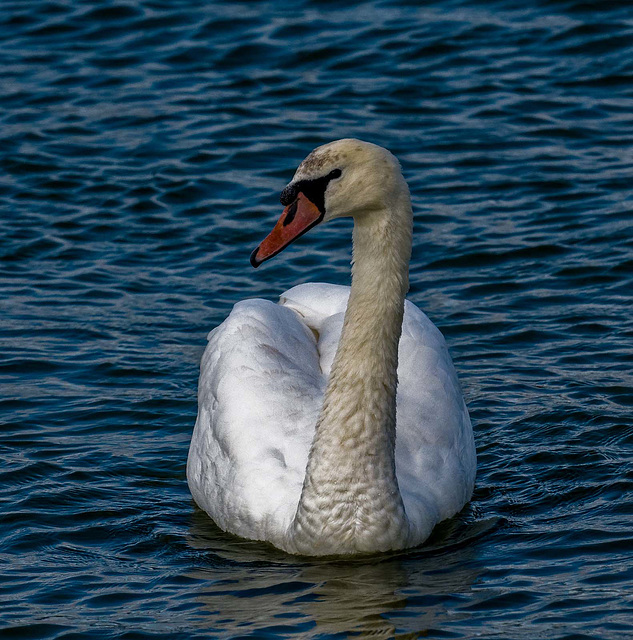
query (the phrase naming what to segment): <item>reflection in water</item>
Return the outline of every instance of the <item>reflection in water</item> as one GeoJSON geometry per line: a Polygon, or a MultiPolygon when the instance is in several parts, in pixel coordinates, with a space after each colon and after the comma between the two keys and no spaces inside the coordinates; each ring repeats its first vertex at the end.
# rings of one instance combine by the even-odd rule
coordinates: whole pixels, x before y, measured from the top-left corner
{"type": "Polygon", "coordinates": [[[274,630],[276,634],[297,633],[306,638],[327,634],[348,634],[354,637],[383,638],[417,636],[462,616],[446,608],[446,602],[454,599],[453,594],[468,592],[477,578],[475,558],[477,545],[471,540],[489,531],[492,524],[485,522],[466,523],[455,520],[443,526],[434,537],[433,545],[420,550],[349,560],[311,560],[288,556],[267,545],[239,539],[223,533],[201,511],[195,511],[188,541],[190,545],[207,553],[209,568],[189,573],[189,577],[202,581],[199,597],[205,612],[202,624],[221,635],[247,634],[274,630]]]}

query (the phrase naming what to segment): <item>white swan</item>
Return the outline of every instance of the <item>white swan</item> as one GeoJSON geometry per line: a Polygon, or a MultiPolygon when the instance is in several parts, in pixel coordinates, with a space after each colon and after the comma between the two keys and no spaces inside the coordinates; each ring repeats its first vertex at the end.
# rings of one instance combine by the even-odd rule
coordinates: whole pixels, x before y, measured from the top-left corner
{"type": "Polygon", "coordinates": [[[282,294],[279,304],[256,298],[237,303],[226,321],[211,332],[201,365],[198,415],[188,456],[187,477],[193,499],[222,529],[242,537],[267,541],[290,553],[311,555],[350,554],[385,551],[414,546],[426,540],[435,524],[457,513],[472,496],[476,467],[472,427],[450,356],[441,333],[417,307],[405,300],[412,238],[412,215],[409,191],[396,158],[382,147],[349,138],[318,147],[302,163],[280,199],[286,207],[275,228],[250,257],[255,267],[318,223],[342,216],[354,217],[352,287],[317,284],[300,285],[282,294]]]}

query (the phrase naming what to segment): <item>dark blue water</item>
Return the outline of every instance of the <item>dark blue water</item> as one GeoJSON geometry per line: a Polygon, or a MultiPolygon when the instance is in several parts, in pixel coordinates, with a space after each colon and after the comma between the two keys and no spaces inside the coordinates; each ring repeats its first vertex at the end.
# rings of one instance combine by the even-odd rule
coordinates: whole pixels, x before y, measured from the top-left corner
{"type": "Polygon", "coordinates": [[[633,6],[627,2],[569,0],[403,3],[274,2],[3,0],[0,9],[0,503],[0,633],[3,638],[322,638],[367,637],[612,639],[633,635],[633,187],[633,6]],[[439,527],[424,547],[370,561],[306,561],[222,533],[192,504],[185,481],[185,460],[195,416],[198,367],[206,335],[241,298],[274,297],[297,282],[349,282],[350,221],[314,231],[255,273],[248,255],[281,212],[277,197],[298,163],[315,145],[347,135],[385,145],[400,158],[412,191],[416,217],[410,298],[426,311],[447,337],[475,425],[480,470],[472,503],[458,518],[439,527]]]}

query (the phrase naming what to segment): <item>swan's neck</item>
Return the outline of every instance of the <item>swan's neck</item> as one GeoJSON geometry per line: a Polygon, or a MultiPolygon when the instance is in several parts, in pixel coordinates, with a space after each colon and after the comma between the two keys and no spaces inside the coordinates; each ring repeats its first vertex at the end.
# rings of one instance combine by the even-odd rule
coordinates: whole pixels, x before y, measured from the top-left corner
{"type": "Polygon", "coordinates": [[[401,333],[405,297],[408,287],[408,267],[411,250],[411,205],[407,188],[388,208],[371,212],[354,221],[352,284],[341,337],[331,372],[309,457],[303,488],[293,526],[292,535],[298,552],[323,554],[382,551],[406,546],[408,525],[395,473],[396,400],[398,348],[401,333]]]}

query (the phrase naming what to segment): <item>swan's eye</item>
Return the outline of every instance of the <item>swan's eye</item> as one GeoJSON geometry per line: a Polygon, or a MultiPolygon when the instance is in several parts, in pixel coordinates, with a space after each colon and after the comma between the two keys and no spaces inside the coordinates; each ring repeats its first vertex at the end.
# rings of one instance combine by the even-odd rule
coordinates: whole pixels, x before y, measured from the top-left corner
{"type": "Polygon", "coordinates": [[[324,203],[325,191],[329,182],[340,177],[343,172],[339,169],[334,169],[328,174],[322,177],[309,180],[301,180],[297,182],[289,184],[282,192],[280,198],[281,203],[286,207],[296,200],[301,191],[308,199],[317,206],[321,213],[325,213],[324,203]]]}

